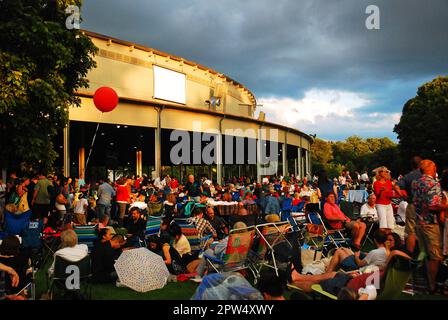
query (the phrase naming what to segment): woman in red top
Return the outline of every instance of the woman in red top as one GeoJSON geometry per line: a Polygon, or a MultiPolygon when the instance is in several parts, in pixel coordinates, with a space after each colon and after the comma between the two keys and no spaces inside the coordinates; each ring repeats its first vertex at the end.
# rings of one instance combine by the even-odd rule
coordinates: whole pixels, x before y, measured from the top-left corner
{"type": "Polygon", "coordinates": [[[376,180],[373,185],[373,189],[375,194],[377,198],[376,205],[376,209],[378,214],[379,220],[379,226],[382,231],[389,233],[395,228],[395,220],[392,207],[391,200],[393,193],[393,188],[401,197],[401,190],[397,185],[393,185],[391,179],[390,175],[390,171],[385,167],[381,167],[376,170],[376,180]]]}
{"type": "Polygon", "coordinates": [[[127,204],[130,202],[130,193],[125,179],[122,178],[117,181],[116,192],[116,201],[118,205],[119,209],[119,223],[121,227],[123,224],[123,220],[126,213],[126,208],[127,204]]]}
{"type": "Polygon", "coordinates": [[[326,202],[324,206],[324,215],[330,225],[334,229],[340,229],[345,228],[351,231],[353,242],[353,247],[360,249],[362,240],[365,234],[366,230],[366,224],[360,221],[360,219],[356,221],[352,221],[346,216],[335,202],[335,197],[334,193],[330,193],[327,197],[326,202]]]}

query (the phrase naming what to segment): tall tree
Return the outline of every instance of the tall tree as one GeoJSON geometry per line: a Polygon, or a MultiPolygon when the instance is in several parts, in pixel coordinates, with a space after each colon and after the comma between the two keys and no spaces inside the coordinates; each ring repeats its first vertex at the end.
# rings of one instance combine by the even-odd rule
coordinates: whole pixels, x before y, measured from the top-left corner
{"type": "Polygon", "coordinates": [[[440,167],[446,167],[448,163],[448,77],[439,77],[425,84],[419,88],[416,96],[405,103],[400,121],[393,130],[398,134],[400,152],[406,159],[418,154],[426,158],[433,159],[440,167]]]}
{"type": "Polygon", "coordinates": [[[388,138],[370,138],[364,139],[358,136],[352,136],[343,141],[334,142],[322,140],[317,138],[312,146],[311,153],[312,151],[313,170],[316,174],[319,170],[324,169],[328,172],[330,177],[338,176],[344,168],[352,172],[356,170],[371,170],[381,165],[385,165],[391,169],[394,175],[404,172],[399,171],[401,163],[396,144],[388,138]]]}
{"type": "Polygon", "coordinates": [[[331,143],[321,139],[316,138],[311,146],[311,160],[313,164],[313,170],[316,172],[323,169],[326,169],[328,165],[333,159],[333,153],[331,143]]]}
{"type": "Polygon", "coordinates": [[[65,26],[68,15],[64,12],[68,5],[74,4],[80,7],[82,1],[54,0],[0,0],[0,135],[1,139],[0,158],[0,166],[4,168],[13,167],[27,171],[51,168],[57,154],[54,150],[52,140],[58,132],[68,124],[68,107],[80,105],[80,100],[74,93],[77,89],[88,86],[86,76],[88,71],[96,65],[93,59],[96,48],[88,37],[75,28],[70,30],[65,26]]]}

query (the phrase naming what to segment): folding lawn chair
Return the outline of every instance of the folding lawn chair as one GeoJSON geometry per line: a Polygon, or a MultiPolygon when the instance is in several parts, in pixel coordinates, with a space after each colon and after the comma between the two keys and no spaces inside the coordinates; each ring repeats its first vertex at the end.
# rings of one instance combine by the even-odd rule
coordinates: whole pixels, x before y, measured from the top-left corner
{"type": "Polygon", "coordinates": [[[196,227],[193,223],[188,222],[188,220],[184,219],[176,219],[174,220],[180,227],[182,232],[186,237],[190,244],[190,245],[192,252],[201,252],[205,250],[209,241],[212,237],[212,235],[208,235],[201,238],[199,237],[199,233],[196,227]]]}
{"type": "Polygon", "coordinates": [[[252,246],[256,232],[255,226],[242,229],[235,229],[230,231],[226,250],[222,258],[222,259],[204,254],[204,257],[210,266],[217,272],[227,272],[250,269],[249,252],[252,246]]]}
{"type": "Polygon", "coordinates": [[[392,258],[387,267],[384,275],[382,279],[380,287],[380,291],[377,297],[377,300],[397,300],[400,296],[406,285],[411,276],[411,259],[400,255],[396,255],[392,257],[392,258]]]}
{"type": "Polygon", "coordinates": [[[52,230],[54,229],[48,227],[43,230],[41,238],[43,247],[42,254],[44,257],[42,260],[41,265],[45,265],[50,256],[53,257],[54,254],[59,247],[61,243],[60,237],[61,233],[61,231],[57,230],[52,230]]]}
{"type": "Polygon", "coordinates": [[[41,236],[43,231],[43,220],[33,220],[29,222],[28,227],[23,231],[22,242],[22,247],[29,252],[31,259],[33,267],[38,268],[38,269],[42,266],[44,255],[44,248],[43,241],[41,236]]]}
{"type": "Polygon", "coordinates": [[[151,236],[154,235],[158,235],[160,231],[160,228],[162,220],[160,217],[157,217],[149,216],[147,222],[145,233],[145,239],[147,239],[151,236]]]}
{"type": "Polygon", "coordinates": [[[278,277],[278,265],[275,252],[275,247],[281,243],[285,243],[291,247],[292,245],[285,236],[291,229],[291,224],[286,220],[285,222],[273,223],[268,223],[255,226],[258,236],[259,242],[255,252],[251,256],[252,264],[251,262],[251,267],[258,280],[262,267],[265,266],[274,269],[278,277]]]}
{"type": "Polygon", "coordinates": [[[94,242],[98,237],[96,230],[97,230],[97,225],[86,225],[84,226],[74,226],[73,230],[77,235],[79,244],[86,244],[90,253],[94,245],[94,242]]]}
{"type": "Polygon", "coordinates": [[[378,222],[372,221],[371,221],[364,219],[363,222],[366,223],[367,227],[367,231],[365,235],[364,239],[362,243],[362,247],[364,247],[365,243],[368,241],[372,244],[374,245],[374,241],[372,237],[372,236],[374,232],[377,228],[375,227],[378,227],[378,222]]]}
{"type": "Polygon", "coordinates": [[[321,247],[328,251],[331,246],[338,248],[347,245],[347,240],[343,234],[344,229],[329,229],[319,212],[307,212],[307,217],[311,225],[316,226],[315,228],[308,227],[310,237],[312,242],[314,246],[321,247]],[[315,241],[315,239],[321,237],[320,243],[315,241]],[[313,233],[313,229],[318,231],[318,233],[313,233]]]}
{"type": "Polygon", "coordinates": [[[21,214],[15,214],[10,212],[6,210],[4,210],[4,220],[5,224],[4,227],[4,231],[8,234],[12,234],[21,236],[23,232],[27,227],[29,223],[32,211],[30,210],[21,214]]]}
{"type": "Polygon", "coordinates": [[[52,300],[56,297],[59,297],[59,293],[70,294],[71,301],[75,297],[81,299],[85,297],[85,294],[89,299],[91,296],[91,289],[90,280],[92,275],[91,272],[91,260],[89,255],[77,262],[72,262],[64,259],[58,256],[55,257],[54,272],[53,276],[50,278],[49,293],[52,300]],[[67,273],[67,268],[70,266],[74,266],[78,267],[79,271],[79,281],[80,287],[71,289],[67,287],[66,282],[67,278],[73,273],[67,273]]]}

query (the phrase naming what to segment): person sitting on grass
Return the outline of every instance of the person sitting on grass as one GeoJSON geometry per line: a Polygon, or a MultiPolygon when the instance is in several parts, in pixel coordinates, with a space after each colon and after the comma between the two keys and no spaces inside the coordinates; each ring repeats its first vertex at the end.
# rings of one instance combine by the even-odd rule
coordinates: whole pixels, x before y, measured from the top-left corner
{"type": "Polygon", "coordinates": [[[377,266],[381,269],[384,269],[387,258],[390,252],[386,246],[386,243],[388,239],[386,234],[379,230],[377,230],[374,235],[374,241],[377,248],[371,251],[366,255],[358,251],[353,252],[349,249],[345,248],[341,248],[337,249],[335,253],[331,259],[326,271],[327,273],[335,271],[339,267],[345,271],[352,271],[357,270],[362,267],[369,265],[373,265],[377,266]]]}
{"type": "Polygon", "coordinates": [[[83,244],[78,244],[78,238],[76,233],[71,229],[67,229],[61,233],[61,244],[60,249],[56,251],[54,255],[54,259],[52,264],[48,271],[51,276],[54,272],[54,265],[57,255],[65,260],[72,262],[77,262],[85,258],[88,254],[88,249],[87,245],[83,244]]]}
{"type": "Polygon", "coordinates": [[[176,195],[172,193],[168,194],[166,199],[163,203],[163,210],[162,217],[165,219],[169,219],[167,220],[172,221],[177,213],[176,199],[176,195]]]}
{"type": "Polygon", "coordinates": [[[185,269],[183,266],[183,261],[176,249],[170,246],[169,241],[167,243],[166,239],[159,237],[155,235],[151,235],[148,240],[148,248],[153,252],[161,256],[165,263],[170,273],[176,275],[184,273],[185,269]]]}
{"type": "Polygon", "coordinates": [[[159,232],[157,236],[161,239],[162,239],[163,243],[170,243],[171,239],[171,235],[169,231],[169,228],[172,222],[167,218],[163,218],[165,219],[162,219],[159,232]]]}
{"type": "Polygon", "coordinates": [[[14,287],[10,284],[14,283],[9,279],[9,274],[7,277],[6,293],[11,294],[16,293],[22,289],[30,280],[29,273],[30,261],[28,256],[24,252],[20,250],[20,241],[18,237],[14,235],[7,235],[0,245],[0,263],[9,267],[13,268],[18,275],[20,280],[18,286],[14,287]]]}
{"type": "Polygon", "coordinates": [[[10,295],[7,294],[6,287],[17,288],[19,284],[20,279],[18,275],[14,269],[8,266],[1,263],[0,264],[0,301],[3,300],[24,300],[24,298],[20,296],[14,295],[16,294],[10,295]],[[3,279],[8,280],[4,283],[2,283],[3,279]]]}
{"type": "Polygon", "coordinates": [[[258,281],[257,285],[257,289],[261,292],[265,300],[286,300],[283,294],[285,290],[286,286],[286,282],[284,278],[277,276],[273,270],[268,270],[263,273],[258,281]]]}
{"type": "Polygon", "coordinates": [[[173,245],[174,249],[176,249],[180,256],[182,260],[182,266],[186,267],[190,263],[198,258],[197,254],[192,254],[191,246],[187,238],[182,232],[181,227],[176,223],[171,223],[169,229],[170,235],[174,238],[173,245]]]}
{"type": "Polygon", "coordinates": [[[224,219],[216,215],[214,210],[212,207],[208,207],[206,212],[207,214],[207,218],[212,227],[216,230],[217,234],[217,240],[221,240],[222,239],[227,235],[228,235],[228,228],[224,219]]]}
{"type": "Polygon", "coordinates": [[[366,224],[360,221],[352,221],[343,213],[339,207],[335,202],[336,198],[334,193],[330,193],[327,197],[323,212],[325,217],[328,221],[332,229],[341,229],[345,228],[351,231],[351,233],[353,240],[353,246],[358,249],[362,248],[361,247],[361,242],[365,234],[366,228],[366,224]]]}
{"type": "Polygon", "coordinates": [[[207,235],[211,234],[213,238],[217,238],[217,233],[210,223],[210,222],[205,219],[204,218],[203,210],[200,208],[195,208],[193,212],[194,217],[191,220],[192,222],[195,226],[198,231],[198,238],[202,238],[207,235]]]}
{"type": "Polygon", "coordinates": [[[147,222],[147,218],[141,211],[138,207],[132,207],[130,210],[130,219],[128,219],[125,225],[127,231],[128,245],[135,247],[140,247],[140,240],[144,242],[147,222]]]}
{"type": "Polygon", "coordinates": [[[122,244],[121,242],[122,236],[118,235],[112,236],[110,228],[104,228],[98,231],[98,239],[95,243],[91,253],[92,265],[92,282],[97,283],[107,283],[114,282],[119,278],[114,267],[115,261],[122,252],[121,248],[122,244]]]}
{"type": "MultiPolygon", "coordinates": [[[[203,254],[211,257],[214,257],[221,260],[227,248],[228,241],[230,236],[227,237],[220,241],[212,248],[207,249],[203,254]]],[[[200,262],[197,268],[197,276],[191,280],[197,282],[202,282],[202,278],[206,270],[207,265],[207,261],[205,257],[202,257],[200,262]]],[[[236,222],[233,227],[233,229],[243,229],[248,228],[246,224],[242,222],[236,222]]]]}

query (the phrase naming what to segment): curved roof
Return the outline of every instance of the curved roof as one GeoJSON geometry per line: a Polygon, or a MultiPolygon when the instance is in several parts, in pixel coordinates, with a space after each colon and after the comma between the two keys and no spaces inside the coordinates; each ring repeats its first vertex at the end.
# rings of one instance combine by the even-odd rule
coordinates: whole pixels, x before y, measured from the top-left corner
{"type": "Polygon", "coordinates": [[[256,99],[254,94],[246,87],[240,83],[233,79],[221,73],[200,64],[192,61],[186,60],[184,58],[169,54],[152,48],[137,44],[132,42],[121,40],[116,38],[86,30],[82,29],[80,31],[89,36],[97,38],[126,46],[132,46],[137,49],[155,54],[180,62],[182,61],[185,64],[195,67],[202,70],[207,71],[214,75],[221,76],[233,85],[234,85],[247,91],[254,106],[256,105],[256,99]]]}

